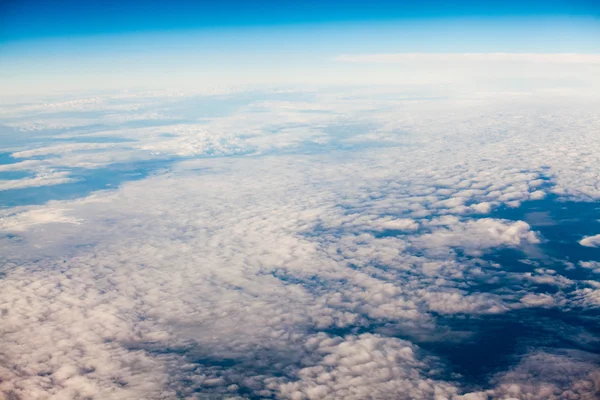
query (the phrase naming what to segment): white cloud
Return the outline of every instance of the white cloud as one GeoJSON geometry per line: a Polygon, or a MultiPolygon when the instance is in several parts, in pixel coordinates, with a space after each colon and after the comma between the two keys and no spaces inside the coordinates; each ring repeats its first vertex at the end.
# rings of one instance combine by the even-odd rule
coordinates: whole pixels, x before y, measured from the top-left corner
{"type": "Polygon", "coordinates": [[[564,53],[390,53],[388,54],[346,54],[336,57],[335,60],[342,62],[377,63],[401,63],[419,61],[442,62],[511,62],[544,63],[579,64],[600,64],[600,54],[564,53]]]}
{"type": "MultiPolygon", "coordinates": [[[[196,158],[174,164],[169,172],[82,199],[3,211],[1,226],[9,234],[0,238],[9,257],[0,286],[2,356],[11,362],[0,369],[1,391],[24,397],[169,398],[202,395],[224,398],[246,393],[287,398],[364,398],[365,393],[377,393],[381,398],[451,396],[461,393],[459,385],[435,375],[444,371],[439,360],[429,357],[412,342],[376,334],[357,334],[353,329],[370,329],[371,324],[395,327],[407,337],[439,338],[440,319],[502,313],[527,307],[598,307],[598,287],[543,267],[517,272],[477,257],[504,247],[525,248],[539,244],[540,238],[526,222],[480,217],[506,205],[538,197],[540,188],[570,198],[600,198],[595,156],[598,146],[596,105],[546,98],[524,99],[473,97],[430,101],[393,94],[351,91],[319,94],[312,105],[273,101],[198,123],[111,130],[97,133],[136,141],[110,146],[45,146],[24,150],[26,156],[57,154],[53,159],[37,160],[45,166],[85,166],[91,168],[120,161],[140,161],[149,151],[189,157],[213,154],[214,158],[196,158]],[[564,295],[527,294],[528,289],[550,284],[564,290],[564,295]],[[328,113],[306,113],[314,108],[328,113]],[[497,285],[503,290],[480,288],[497,285]]],[[[571,383],[553,383],[553,374],[525,381],[509,372],[491,390],[511,396],[511,383],[537,396],[541,385],[552,384],[563,393],[571,383]]],[[[485,389],[461,397],[478,400],[487,394],[485,389]]],[[[10,168],[37,169],[37,165],[19,163],[10,168]]],[[[574,381],[590,382],[587,375],[573,376],[574,381]]]]}
{"type": "Polygon", "coordinates": [[[409,342],[393,338],[385,338],[377,335],[366,334],[355,337],[337,338],[333,339],[323,336],[312,337],[306,344],[310,351],[323,357],[317,365],[308,366],[298,371],[298,381],[284,384],[279,388],[279,393],[282,398],[295,400],[314,399],[330,400],[335,399],[363,399],[367,398],[390,399],[449,398],[458,391],[449,383],[437,381],[427,376],[432,373],[431,366],[418,357],[419,349],[409,342]]]}
{"type": "Polygon", "coordinates": [[[579,261],[578,265],[583,268],[592,270],[595,273],[599,273],[600,275],[600,262],[594,261],[579,261]]]}
{"type": "Polygon", "coordinates": [[[579,244],[586,247],[600,247],[600,234],[597,235],[585,237],[579,241],[579,244]]]}
{"type": "Polygon", "coordinates": [[[539,307],[551,307],[555,305],[555,300],[552,295],[544,294],[538,294],[530,293],[522,297],[520,301],[525,304],[530,306],[539,307]]]}
{"type": "Polygon", "coordinates": [[[598,368],[598,356],[576,351],[558,352],[554,354],[540,351],[527,354],[512,370],[500,374],[496,377],[497,387],[490,391],[491,398],[499,398],[506,399],[510,398],[538,400],[581,399],[593,399],[597,395],[600,384],[600,368],[598,368]]]}
{"type": "Polygon", "coordinates": [[[29,158],[44,155],[60,154],[64,155],[82,151],[97,150],[107,151],[115,148],[116,146],[110,143],[72,143],[70,144],[65,144],[46,147],[16,152],[15,152],[10,155],[14,158],[29,158]]]}
{"type": "Polygon", "coordinates": [[[472,254],[480,254],[482,250],[494,247],[507,246],[518,246],[541,243],[535,232],[531,231],[529,225],[523,221],[513,222],[485,218],[461,223],[455,224],[447,228],[438,229],[431,233],[416,237],[412,243],[424,248],[437,249],[449,246],[463,248],[468,252],[472,254]]]}
{"type": "Polygon", "coordinates": [[[37,225],[41,225],[57,223],[79,224],[81,220],[65,215],[67,210],[58,208],[53,209],[34,209],[7,216],[0,217],[0,229],[11,232],[20,232],[28,230],[37,225]]]}
{"type": "Polygon", "coordinates": [[[530,195],[530,199],[533,200],[540,200],[545,198],[546,197],[546,193],[545,192],[541,190],[539,190],[532,192],[530,195]]]}
{"type": "MultiPolygon", "coordinates": [[[[89,393],[70,382],[68,370],[101,398],[106,392],[115,397],[150,397],[162,386],[168,390],[228,393],[227,387],[252,379],[257,391],[277,392],[279,386],[294,382],[273,382],[251,366],[280,357],[303,343],[311,329],[340,328],[361,324],[365,317],[381,321],[396,321],[421,329],[434,324],[429,311],[445,314],[465,313],[470,314],[501,313],[511,308],[500,296],[468,293],[455,288],[470,274],[469,266],[447,260],[422,260],[407,254],[404,239],[358,233],[388,224],[413,229],[414,223],[406,219],[344,217],[344,211],[330,202],[337,197],[335,182],[346,173],[350,176],[369,159],[346,160],[341,168],[338,160],[299,156],[252,159],[216,159],[187,162],[170,174],[124,185],[121,189],[80,200],[27,209],[4,219],[6,230],[21,234],[25,241],[11,243],[11,253],[36,258],[31,248],[42,254],[54,254],[25,268],[15,266],[2,281],[1,303],[10,313],[10,325],[20,333],[5,334],[6,351],[15,364],[29,367],[23,376],[5,370],[5,389],[21,395],[40,393],[89,393]],[[239,366],[225,369],[200,364],[186,371],[187,360],[177,353],[157,357],[148,351],[154,346],[190,347],[197,358],[238,360],[239,366]],[[52,343],[65,343],[64,357],[42,361],[55,347],[52,343]],[[68,260],[46,249],[76,245],[68,260]],[[120,382],[91,359],[107,362],[122,377],[120,382]],[[51,387],[36,378],[39,373],[56,376],[51,387]],[[42,230],[56,223],[75,222],[69,229],[42,230]],[[388,272],[371,269],[372,262],[391,266],[388,272]],[[13,303],[24,295],[36,299],[34,303],[13,303]],[[311,236],[321,226],[327,226],[331,233],[311,236]],[[396,272],[411,271],[401,280],[396,272]],[[121,372],[129,362],[136,366],[121,372]],[[45,331],[43,342],[36,332],[45,331]]],[[[526,225],[486,219],[464,223],[458,218],[443,218],[451,232],[481,236],[477,249],[536,240],[526,225]]],[[[411,376],[413,364],[398,367],[390,384],[366,375],[364,385],[386,394],[403,386],[419,394],[452,389],[453,385],[423,379],[423,385],[402,381],[402,375],[411,376]]],[[[396,342],[381,337],[382,346],[389,342],[391,355],[396,342]]],[[[463,245],[467,240],[454,239],[445,245],[463,245]]],[[[298,390],[310,392],[311,383],[304,382],[298,390]]],[[[331,396],[346,393],[333,387],[331,396]]],[[[357,384],[356,395],[366,390],[357,384]]]]}
{"type": "Polygon", "coordinates": [[[11,180],[0,180],[0,191],[16,189],[21,189],[31,187],[49,186],[73,182],[76,180],[69,177],[69,171],[53,171],[53,170],[44,168],[34,176],[36,177],[11,180]]]}

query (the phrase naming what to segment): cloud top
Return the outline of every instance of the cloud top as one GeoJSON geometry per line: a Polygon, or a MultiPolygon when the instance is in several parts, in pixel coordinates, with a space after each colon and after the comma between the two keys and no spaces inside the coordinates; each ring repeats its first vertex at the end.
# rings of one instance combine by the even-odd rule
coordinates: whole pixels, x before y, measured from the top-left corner
{"type": "Polygon", "coordinates": [[[581,241],[580,239],[579,243],[583,246],[588,247],[600,247],[600,234],[597,235],[584,237],[581,241]]]}

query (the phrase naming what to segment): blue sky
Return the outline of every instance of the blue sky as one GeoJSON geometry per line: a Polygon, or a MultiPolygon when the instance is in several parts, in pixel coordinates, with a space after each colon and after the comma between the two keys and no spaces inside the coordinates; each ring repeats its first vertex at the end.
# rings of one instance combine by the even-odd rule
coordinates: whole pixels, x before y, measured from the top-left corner
{"type": "Polygon", "coordinates": [[[73,0],[49,1],[24,0],[2,2],[3,25],[2,41],[29,38],[100,34],[124,33],[219,27],[228,27],[347,22],[426,19],[433,18],[480,17],[490,18],[522,16],[532,17],[549,16],[563,16],[576,17],[600,15],[600,7],[595,0],[493,1],[458,0],[450,2],[445,0],[403,1],[376,0],[367,2],[354,0],[346,1],[334,0],[314,1],[276,1],[272,0],[252,1],[227,0],[223,1],[201,1],[177,0],[168,2],[155,0],[141,1],[94,0],[85,2],[73,0]]]}
{"type": "Polygon", "coordinates": [[[10,93],[22,93],[81,89],[186,86],[188,82],[232,84],[327,82],[338,67],[348,69],[347,81],[354,81],[360,73],[330,62],[340,54],[367,53],[500,52],[557,53],[600,53],[600,6],[594,1],[510,1],[498,2],[426,0],[421,2],[363,1],[227,1],[217,2],[195,1],[110,1],[7,1],[0,5],[0,66],[4,74],[0,81],[10,93]]]}

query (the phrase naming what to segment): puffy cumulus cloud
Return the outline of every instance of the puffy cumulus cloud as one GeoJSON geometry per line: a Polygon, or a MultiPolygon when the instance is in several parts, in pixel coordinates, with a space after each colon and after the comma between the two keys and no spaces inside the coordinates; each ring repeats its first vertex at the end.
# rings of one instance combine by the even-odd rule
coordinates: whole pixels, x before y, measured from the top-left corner
{"type": "Polygon", "coordinates": [[[591,270],[595,273],[600,274],[600,262],[596,261],[580,261],[578,264],[580,267],[591,270]]]}
{"type": "Polygon", "coordinates": [[[518,277],[521,279],[526,280],[541,285],[549,285],[557,287],[557,288],[566,289],[574,286],[576,282],[560,274],[555,271],[550,269],[537,268],[532,272],[525,272],[518,277]]]}
{"type": "Polygon", "coordinates": [[[374,221],[374,229],[379,230],[389,230],[410,231],[414,231],[419,228],[419,224],[412,219],[408,218],[401,218],[399,219],[387,217],[388,218],[382,218],[374,221]]]}
{"type": "Polygon", "coordinates": [[[457,393],[457,389],[451,384],[430,378],[436,374],[435,365],[429,365],[418,356],[419,349],[409,342],[393,338],[386,338],[370,334],[341,338],[330,338],[322,335],[309,339],[306,344],[310,351],[323,357],[318,364],[303,368],[297,372],[298,380],[280,386],[278,394],[280,398],[297,400],[310,399],[363,399],[367,398],[388,399],[411,399],[424,398],[447,399],[457,393]]]}
{"type": "Polygon", "coordinates": [[[596,399],[600,393],[600,369],[597,355],[573,351],[552,353],[541,351],[537,351],[526,355],[512,370],[498,375],[495,379],[497,387],[490,391],[491,398],[508,399],[547,400],[569,399],[586,400],[596,399]]]}
{"type": "Polygon", "coordinates": [[[533,200],[540,200],[545,198],[546,197],[546,193],[542,190],[536,190],[530,194],[530,199],[533,200]]]}
{"type": "MultiPolygon", "coordinates": [[[[357,189],[337,185],[345,174],[363,186],[377,178],[369,174],[361,177],[355,173],[373,159],[360,155],[342,162],[309,156],[190,161],[179,164],[171,173],[127,184],[116,191],[99,193],[84,199],[25,208],[6,214],[2,227],[19,238],[2,238],[12,256],[1,284],[0,301],[7,317],[4,353],[11,366],[4,370],[4,391],[26,398],[36,392],[41,398],[57,393],[76,393],[94,398],[168,397],[206,393],[225,396],[247,392],[273,395],[297,382],[300,393],[321,393],[307,382],[310,373],[302,367],[303,360],[319,365],[304,349],[314,330],[349,329],[357,326],[368,327],[373,321],[394,323],[409,331],[435,330],[434,313],[450,315],[503,313],[517,306],[509,297],[463,289],[464,285],[494,273],[495,267],[456,261],[452,248],[465,246],[466,240],[445,241],[449,253],[429,258],[412,251],[414,237],[420,208],[411,206],[422,199],[397,197],[406,210],[415,210],[413,218],[370,217],[362,219],[352,208],[335,205],[342,192],[354,197],[357,189]],[[392,225],[393,236],[377,234],[392,225]],[[121,380],[100,367],[106,363],[121,380]],[[65,349],[56,355],[58,342],[65,349]],[[72,382],[85,382],[85,388],[72,382]]],[[[394,352],[411,347],[410,343],[382,337],[353,338],[361,347],[365,338],[383,348],[390,343],[390,363],[398,362],[388,384],[375,375],[356,382],[356,397],[363,382],[384,394],[404,387],[418,394],[453,393],[452,385],[431,380],[417,357],[403,366],[394,352]]],[[[495,219],[465,220],[444,214],[431,224],[435,231],[422,235],[429,238],[439,229],[481,237],[476,249],[535,242],[537,238],[526,226],[495,219]]],[[[340,350],[331,343],[319,355],[340,350]]],[[[342,379],[343,367],[328,367],[342,379]]]]}
{"type": "Polygon", "coordinates": [[[551,307],[556,305],[554,297],[550,295],[546,294],[537,294],[531,293],[522,297],[520,301],[525,304],[533,306],[546,307],[551,307]]]}
{"type": "Polygon", "coordinates": [[[577,304],[587,308],[596,308],[600,307],[600,283],[594,280],[582,281],[580,286],[584,286],[574,292],[575,305],[577,304]]]}
{"type": "Polygon", "coordinates": [[[465,249],[468,253],[477,255],[486,249],[504,246],[519,246],[527,244],[536,244],[541,242],[535,232],[531,231],[529,224],[523,221],[516,222],[497,220],[489,218],[484,218],[451,225],[450,227],[438,229],[432,233],[423,235],[414,239],[412,243],[423,248],[437,249],[445,247],[459,247],[465,249]]]}
{"type": "Polygon", "coordinates": [[[429,310],[442,314],[493,314],[508,311],[509,307],[503,302],[501,298],[495,295],[478,293],[473,294],[469,294],[465,291],[455,290],[435,291],[427,290],[423,290],[423,297],[427,302],[429,310]]]}
{"type": "Polygon", "coordinates": [[[123,304],[112,302],[92,280],[85,281],[85,276],[75,273],[70,279],[59,273],[32,273],[24,268],[19,268],[11,272],[11,281],[4,284],[1,304],[2,316],[1,336],[8,345],[1,350],[0,391],[8,399],[56,398],[61,399],[90,398],[104,398],[125,399],[145,397],[150,398],[172,398],[175,394],[166,388],[167,377],[163,363],[139,351],[127,351],[120,342],[137,336],[135,322],[123,316],[123,304]]]}
{"type": "Polygon", "coordinates": [[[581,240],[579,242],[580,245],[587,247],[600,247],[600,234],[597,235],[585,237],[581,240]]]}
{"type": "MultiPolygon", "coordinates": [[[[173,164],[168,172],[81,199],[2,211],[4,277],[0,281],[1,354],[0,389],[9,398],[235,398],[254,397],[311,398],[364,398],[365,393],[375,393],[381,398],[445,398],[484,399],[491,387],[502,399],[511,383],[523,386],[522,393],[538,393],[542,383],[553,379],[550,373],[525,382],[507,372],[497,384],[466,394],[439,363],[409,341],[443,337],[443,319],[494,317],[516,310],[555,306],[590,309],[598,305],[598,286],[557,270],[526,263],[518,271],[482,257],[502,247],[521,250],[538,245],[540,237],[527,223],[484,216],[496,209],[539,197],[539,190],[572,198],[597,199],[596,153],[598,120],[593,103],[504,98],[491,103],[478,97],[431,101],[382,93],[347,92],[318,94],[311,102],[270,101],[244,106],[229,114],[195,122],[116,129],[94,133],[135,140],[108,146],[44,146],[26,150],[42,164],[94,167],[124,160],[137,161],[158,152],[188,157],[214,155],[173,164]],[[380,334],[362,334],[381,326],[408,341],[380,334]],[[530,294],[550,285],[563,291],[561,295],[530,294]]],[[[558,381],[557,390],[575,390],[558,381]]]]}

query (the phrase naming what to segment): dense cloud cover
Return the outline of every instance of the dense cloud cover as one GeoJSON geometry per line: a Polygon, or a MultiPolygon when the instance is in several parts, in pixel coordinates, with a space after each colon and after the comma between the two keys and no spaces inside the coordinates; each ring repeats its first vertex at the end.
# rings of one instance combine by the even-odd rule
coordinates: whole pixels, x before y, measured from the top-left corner
{"type": "Polygon", "coordinates": [[[5,146],[0,187],[6,206],[0,210],[3,273],[0,283],[0,391],[5,399],[169,399],[173,398],[380,399],[595,399],[600,394],[600,375],[597,309],[600,305],[598,218],[578,221],[560,215],[575,207],[595,209],[600,193],[598,166],[600,150],[600,99],[565,92],[442,94],[434,96],[425,89],[399,88],[387,90],[355,89],[198,94],[134,93],[5,105],[1,114],[6,132],[20,131],[21,138],[5,146]]]}

